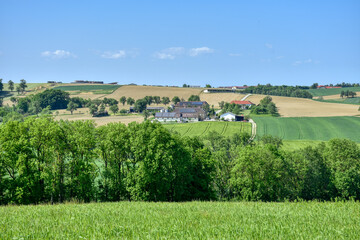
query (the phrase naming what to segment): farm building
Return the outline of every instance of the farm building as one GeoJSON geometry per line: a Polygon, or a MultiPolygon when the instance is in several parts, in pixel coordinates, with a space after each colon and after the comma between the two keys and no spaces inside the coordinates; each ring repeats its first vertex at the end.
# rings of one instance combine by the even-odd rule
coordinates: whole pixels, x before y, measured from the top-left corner
{"type": "Polygon", "coordinates": [[[175,107],[174,112],[157,112],[155,115],[155,119],[161,122],[169,121],[188,122],[194,122],[201,121],[206,118],[206,113],[203,109],[199,108],[176,108],[175,107]]]}
{"type": "Polygon", "coordinates": [[[234,104],[232,103],[240,105],[242,109],[246,109],[251,107],[251,106],[255,105],[255,104],[249,101],[231,101],[231,104],[234,104]]]}
{"type": "MultiPolygon", "coordinates": [[[[164,112],[165,110],[165,108],[163,107],[146,107],[146,111],[147,110],[151,112],[164,112]]],[[[135,112],[135,107],[131,106],[129,109],[129,112],[135,112]]]]}
{"type": "Polygon", "coordinates": [[[194,107],[192,108],[197,107],[202,108],[206,106],[207,105],[209,104],[205,101],[183,101],[185,102],[180,102],[176,104],[176,107],[194,107]]]}
{"type": "Polygon", "coordinates": [[[220,117],[220,119],[227,121],[242,121],[244,120],[244,116],[239,116],[234,114],[230,112],[229,112],[222,114],[220,117]]]}

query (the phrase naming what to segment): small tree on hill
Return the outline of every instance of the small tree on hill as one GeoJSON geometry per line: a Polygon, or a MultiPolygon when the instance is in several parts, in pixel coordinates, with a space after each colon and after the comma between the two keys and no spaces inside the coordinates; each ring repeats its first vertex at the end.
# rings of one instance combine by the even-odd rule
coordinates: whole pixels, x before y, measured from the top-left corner
{"type": "Polygon", "coordinates": [[[110,107],[110,111],[113,112],[114,115],[116,115],[116,114],[119,110],[118,105],[113,105],[111,106],[110,107]]]}
{"type": "MultiPolygon", "coordinates": [[[[125,96],[122,96],[120,99],[120,101],[123,105],[124,106],[126,102],[126,100],[127,100],[125,96]]],[[[128,104],[129,104],[129,103],[128,102],[128,104]]]]}
{"type": "Polygon", "coordinates": [[[3,89],[3,85],[2,80],[4,80],[0,78],[0,93],[3,89]]]}
{"type": "Polygon", "coordinates": [[[71,101],[70,101],[67,106],[67,111],[70,111],[72,116],[73,112],[73,111],[77,110],[78,105],[75,103],[71,101]]]}
{"type": "Polygon", "coordinates": [[[9,80],[8,83],[8,89],[11,91],[15,90],[14,89],[14,82],[11,80],[9,80]]]}
{"type": "Polygon", "coordinates": [[[131,107],[135,102],[135,100],[133,98],[129,97],[128,99],[127,97],[127,102],[131,107]]]}
{"type": "Polygon", "coordinates": [[[174,96],[172,99],[172,101],[175,105],[176,104],[181,101],[179,97],[178,96],[174,96]]]}
{"type": "Polygon", "coordinates": [[[162,103],[166,105],[169,103],[170,103],[170,101],[169,97],[163,97],[162,99],[162,103]]]}
{"type": "Polygon", "coordinates": [[[160,96],[154,96],[153,99],[156,104],[160,104],[161,103],[161,99],[160,96]]]}
{"type": "Polygon", "coordinates": [[[21,92],[24,93],[27,87],[26,81],[23,79],[21,79],[20,82],[19,87],[20,85],[21,92]]]}
{"type": "Polygon", "coordinates": [[[189,101],[200,101],[200,97],[197,95],[191,95],[188,100],[189,101]]]}

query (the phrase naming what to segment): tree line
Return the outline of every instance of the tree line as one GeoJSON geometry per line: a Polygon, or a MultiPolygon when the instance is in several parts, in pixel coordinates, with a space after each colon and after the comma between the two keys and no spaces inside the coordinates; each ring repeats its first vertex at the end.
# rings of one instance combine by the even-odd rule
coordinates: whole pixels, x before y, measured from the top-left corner
{"type": "Polygon", "coordinates": [[[341,91],[340,96],[341,98],[346,97],[348,98],[351,97],[353,98],[357,95],[356,92],[347,90],[345,91],[341,91]]]}
{"type": "Polygon", "coordinates": [[[260,94],[268,95],[281,96],[293,97],[302,98],[307,98],[311,99],[313,97],[311,93],[306,90],[310,88],[308,87],[296,86],[288,86],[284,85],[280,86],[272,86],[271,84],[261,85],[260,84],[256,86],[251,86],[243,90],[243,92],[247,93],[260,94]]]}
{"type": "Polygon", "coordinates": [[[73,200],[82,202],[99,201],[172,201],[217,200],[279,201],[300,199],[311,200],[331,200],[336,198],[360,200],[360,149],[353,141],[342,139],[334,139],[328,142],[296,151],[286,151],[281,147],[282,143],[281,139],[265,135],[257,142],[251,142],[249,133],[237,133],[230,137],[225,137],[213,131],[202,139],[197,138],[183,137],[166,129],[160,124],[147,121],[142,123],[132,123],[127,126],[120,123],[113,123],[96,128],[92,121],[55,121],[50,117],[30,118],[23,122],[13,121],[0,125],[0,204],[22,204],[59,203],[73,200]]]}

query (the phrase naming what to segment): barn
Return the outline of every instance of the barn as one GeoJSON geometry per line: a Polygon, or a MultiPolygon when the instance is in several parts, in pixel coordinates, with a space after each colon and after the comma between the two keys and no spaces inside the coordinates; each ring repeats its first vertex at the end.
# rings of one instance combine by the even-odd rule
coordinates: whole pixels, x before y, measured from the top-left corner
{"type": "Polygon", "coordinates": [[[221,120],[230,121],[242,121],[244,120],[244,116],[239,116],[233,113],[229,112],[222,114],[220,117],[221,120]]]}

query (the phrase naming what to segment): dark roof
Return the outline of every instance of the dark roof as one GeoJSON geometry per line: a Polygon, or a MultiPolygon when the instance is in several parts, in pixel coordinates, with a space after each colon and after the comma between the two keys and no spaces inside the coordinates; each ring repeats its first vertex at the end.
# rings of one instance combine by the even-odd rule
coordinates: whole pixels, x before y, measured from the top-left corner
{"type": "Polygon", "coordinates": [[[163,107],[148,107],[145,109],[150,110],[161,110],[165,108],[163,107]]]}
{"type": "Polygon", "coordinates": [[[194,113],[197,111],[195,109],[191,108],[181,108],[179,109],[180,113],[194,113]]]}
{"type": "Polygon", "coordinates": [[[207,102],[205,101],[188,101],[184,102],[179,102],[178,105],[181,106],[187,105],[196,106],[202,106],[207,104],[207,102]]]}
{"type": "Polygon", "coordinates": [[[180,117],[178,113],[174,112],[158,112],[156,113],[155,114],[155,118],[176,118],[180,117]]]}

